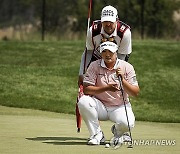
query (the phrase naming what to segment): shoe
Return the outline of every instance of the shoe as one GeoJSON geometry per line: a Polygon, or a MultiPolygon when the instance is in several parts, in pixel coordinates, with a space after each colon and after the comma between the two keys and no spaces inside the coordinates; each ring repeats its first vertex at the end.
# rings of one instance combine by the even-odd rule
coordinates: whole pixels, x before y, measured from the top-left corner
{"type": "MultiPolygon", "coordinates": [[[[126,142],[131,142],[131,138],[129,134],[126,132],[122,135],[123,137],[123,141],[126,142]]],[[[115,135],[113,136],[118,136],[117,131],[115,127],[115,124],[114,124],[111,129],[111,132],[115,135]]]]}
{"type": "Polygon", "coordinates": [[[105,139],[104,134],[102,131],[97,134],[93,136],[88,139],[88,145],[96,145],[105,144],[105,139]]]}
{"type": "Polygon", "coordinates": [[[114,135],[114,136],[110,141],[111,148],[112,146],[115,150],[116,149],[122,146],[124,141],[123,135],[121,136],[120,137],[115,127],[115,124],[114,124],[111,129],[111,131],[114,135]]]}
{"type": "Polygon", "coordinates": [[[127,132],[123,134],[123,138],[124,142],[131,142],[131,140],[132,140],[130,136],[127,132]]]}
{"type": "Polygon", "coordinates": [[[123,144],[123,136],[119,137],[118,136],[114,136],[110,141],[111,148],[112,146],[115,150],[116,149],[122,146],[123,144]]]}

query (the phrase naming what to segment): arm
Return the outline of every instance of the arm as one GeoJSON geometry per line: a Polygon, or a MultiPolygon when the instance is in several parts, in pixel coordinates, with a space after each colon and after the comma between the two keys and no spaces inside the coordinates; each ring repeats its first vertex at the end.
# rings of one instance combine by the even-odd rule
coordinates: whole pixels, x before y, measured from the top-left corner
{"type": "Polygon", "coordinates": [[[88,50],[90,51],[84,51],[82,56],[81,59],[80,67],[79,71],[79,75],[78,84],[79,86],[83,84],[83,74],[84,74],[86,70],[88,65],[90,62],[92,55],[92,51],[88,50]],[[85,62],[85,58],[86,60],[86,64],[84,64],[85,62]]]}
{"type": "Polygon", "coordinates": [[[85,83],[83,84],[84,94],[89,95],[93,95],[101,93],[106,91],[110,91],[114,92],[120,89],[117,88],[117,84],[109,84],[105,86],[101,86],[101,87],[91,85],[87,83],[85,83]]]}
{"type": "Polygon", "coordinates": [[[132,51],[131,35],[131,33],[130,29],[127,29],[124,33],[123,37],[121,41],[119,49],[117,55],[119,59],[126,61],[128,61],[129,58],[132,51]]]}
{"type": "Polygon", "coordinates": [[[136,97],[137,95],[138,97],[139,91],[140,91],[139,86],[135,85],[132,85],[129,83],[123,78],[122,82],[124,90],[125,90],[128,95],[136,97]]]}
{"type": "Polygon", "coordinates": [[[87,69],[88,66],[92,57],[92,55],[94,47],[92,41],[92,27],[90,27],[90,28],[87,35],[86,42],[86,48],[83,53],[81,59],[80,67],[79,70],[79,74],[78,85],[82,85],[83,83],[83,75],[87,69]]]}
{"type": "Polygon", "coordinates": [[[79,75],[83,75],[85,73],[84,70],[86,70],[88,65],[89,65],[90,61],[92,57],[92,55],[94,48],[91,37],[92,33],[91,35],[91,29],[93,28],[90,28],[90,31],[89,29],[88,34],[86,40],[86,48],[83,53],[81,57],[81,62],[79,71],[79,75]]]}
{"type": "Polygon", "coordinates": [[[131,73],[134,75],[131,77],[130,77],[132,81],[130,81],[135,83],[136,84],[129,83],[126,79],[125,81],[124,74],[124,73],[119,67],[116,72],[117,74],[117,76],[121,76],[122,83],[124,90],[128,95],[133,96],[138,96],[140,90],[138,85],[136,79],[135,73],[133,73],[131,72],[134,72],[134,68],[129,74],[131,73]]]}
{"type": "Polygon", "coordinates": [[[118,58],[127,62],[128,62],[128,60],[130,56],[130,54],[123,54],[117,53],[118,58]]]}
{"type": "Polygon", "coordinates": [[[97,80],[99,76],[99,73],[100,69],[99,71],[100,65],[99,66],[100,59],[99,61],[95,61],[91,63],[86,72],[84,76],[83,85],[84,94],[89,95],[93,95],[105,92],[106,91],[112,91],[114,92],[120,89],[117,88],[118,86],[116,82],[108,84],[106,83],[102,85],[103,84],[99,84],[102,86],[97,85],[99,86],[95,85],[97,84],[97,80]]]}
{"type": "Polygon", "coordinates": [[[79,76],[84,74],[84,70],[86,70],[88,65],[90,62],[92,55],[92,50],[86,50],[86,48],[82,55],[81,60],[79,71],[79,76]]]}

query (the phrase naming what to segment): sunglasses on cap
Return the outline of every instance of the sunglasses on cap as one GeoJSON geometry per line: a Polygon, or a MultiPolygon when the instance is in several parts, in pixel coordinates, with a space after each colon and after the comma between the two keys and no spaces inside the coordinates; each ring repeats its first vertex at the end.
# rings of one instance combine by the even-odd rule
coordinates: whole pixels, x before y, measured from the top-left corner
{"type": "Polygon", "coordinates": [[[104,37],[101,39],[101,43],[103,43],[109,41],[114,43],[117,44],[114,38],[115,37],[105,38],[104,37]]]}

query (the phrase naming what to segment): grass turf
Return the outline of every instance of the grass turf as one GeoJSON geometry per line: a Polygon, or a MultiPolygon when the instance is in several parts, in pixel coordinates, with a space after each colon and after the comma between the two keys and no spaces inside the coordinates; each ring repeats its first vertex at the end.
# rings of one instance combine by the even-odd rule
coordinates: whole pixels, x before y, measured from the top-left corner
{"type": "MultiPolygon", "coordinates": [[[[59,42],[0,42],[0,67],[1,71],[0,76],[0,104],[4,106],[37,109],[57,112],[74,114],[77,92],[77,85],[78,73],[81,55],[84,48],[84,41],[63,41],[59,42]]],[[[155,40],[150,40],[146,41],[133,41],[133,51],[129,61],[135,68],[141,91],[138,98],[131,98],[133,108],[137,120],[168,122],[180,122],[179,103],[180,98],[179,94],[180,90],[180,64],[179,60],[180,54],[179,50],[180,46],[179,42],[155,40]]]]}
{"type": "MultiPolygon", "coordinates": [[[[82,123],[82,129],[81,133],[77,134],[75,124],[75,116],[66,114],[54,113],[28,109],[11,108],[2,106],[0,106],[0,136],[1,140],[0,145],[0,153],[7,154],[14,153],[32,154],[36,153],[41,154],[57,153],[72,154],[76,153],[81,154],[87,153],[85,154],[110,154],[108,153],[116,154],[121,153],[142,154],[146,153],[147,154],[170,154],[168,153],[178,154],[180,150],[180,131],[179,133],[180,124],[176,123],[166,123],[144,122],[136,122],[136,125],[132,132],[134,142],[133,149],[128,149],[127,145],[123,145],[120,149],[115,150],[111,148],[108,149],[103,146],[105,145],[95,146],[90,146],[86,145],[86,140],[88,136],[88,132],[86,127],[84,123],[82,123]]],[[[107,121],[105,122],[101,122],[101,125],[106,137],[107,143],[112,136],[110,129],[113,123],[107,121]]]]}

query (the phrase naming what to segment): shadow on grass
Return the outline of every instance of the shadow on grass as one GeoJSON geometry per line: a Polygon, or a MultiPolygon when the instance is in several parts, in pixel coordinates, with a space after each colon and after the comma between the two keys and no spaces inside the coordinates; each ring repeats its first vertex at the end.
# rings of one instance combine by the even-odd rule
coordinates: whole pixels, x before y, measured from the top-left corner
{"type": "Polygon", "coordinates": [[[27,140],[38,141],[42,141],[42,143],[52,144],[57,145],[86,145],[87,143],[86,141],[88,140],[84,138],[70,137],[36,137],[34,138],[26,138],[27,140]]]}

